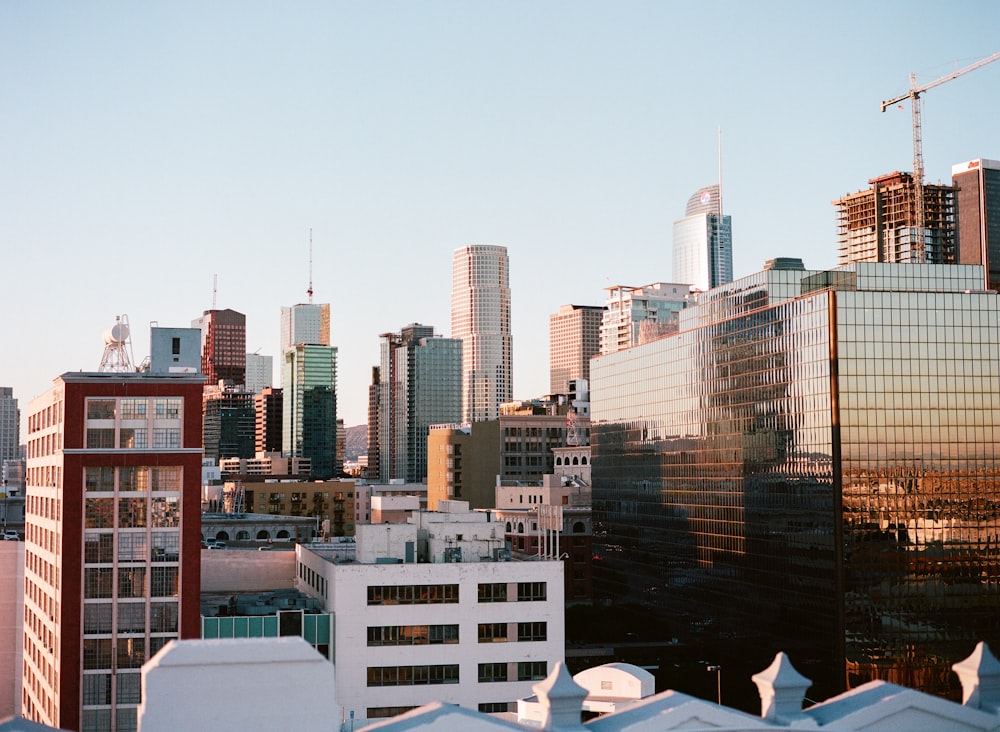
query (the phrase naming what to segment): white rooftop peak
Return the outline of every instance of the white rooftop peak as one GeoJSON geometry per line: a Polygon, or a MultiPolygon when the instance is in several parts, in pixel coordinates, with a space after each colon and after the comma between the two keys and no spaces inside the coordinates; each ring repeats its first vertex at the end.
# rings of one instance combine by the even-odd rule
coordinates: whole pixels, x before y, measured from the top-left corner
{"type": "Polygon", "coordinates": [[[806,691],[813,683],[795,669],[785,652],[779,652],[768,668],[752,676],[761,698],[761,715],[765,720],[773,722],[786,722],[802,718],[802,709],[806,691]]]}
{"type": "Polygon", "coordinates": [[[583,703],[588,693],[586,689],[574,681],[563,661],[558,661],[548,677],[534,685],[532,689],[545,709],[544,730],[585,730],[581,718],[583,703]]]}
{"type": "Polygon", "coordinates": [[[990,650],[986,642],[979,642],[970,656],[963,661],[953,664],[952,668],[959,678],[963,691],[963,705],[989,712],[1000,712],[1000,663],[990,650]]]}

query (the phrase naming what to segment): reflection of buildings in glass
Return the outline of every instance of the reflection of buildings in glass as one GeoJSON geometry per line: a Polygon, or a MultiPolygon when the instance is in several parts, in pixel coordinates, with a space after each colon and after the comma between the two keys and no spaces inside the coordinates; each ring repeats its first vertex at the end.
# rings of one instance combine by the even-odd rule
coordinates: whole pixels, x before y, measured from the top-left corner
{"type": "Polygon", "coordinates": [[[876,677],[939,692],[947,688],[949,669],[978,639],[1000,642],[996,611],[1000,490],[995,463],[1000,446],[1000,296],[978,291],[983,271],[977,267],[856,263],[828,272],[807,272],[786,259],[761,272],[700,295],[698,305],[682,311],[677,335],[595,359],[592,365],[595,538],[601,560],[594,579],[596,594],[655,607],[680,627],[718,633],[745,661],[778,645],[796,653],[821,692],[876,677]]]}
{"type": "Polygon", "coordinates": [[[333,477],[339,472],[336,450],[336,366],[337,348],[324,345],[298,344],[286,349],[283,355],[282,423],[283,427],[282,452],[285,457],[310,457],[313,479],[327,479],[333,477]]]}

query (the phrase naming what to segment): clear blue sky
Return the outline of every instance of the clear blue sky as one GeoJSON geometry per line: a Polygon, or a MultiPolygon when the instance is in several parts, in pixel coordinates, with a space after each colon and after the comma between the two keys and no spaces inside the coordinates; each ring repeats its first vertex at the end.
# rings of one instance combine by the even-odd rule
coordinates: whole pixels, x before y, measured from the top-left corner
{"type": "MultiPolygon", "coordinates": [[[[864,188],[872,176],[913,167],[909,106],[880,114],[879,101],[906,92],[910,71],[923,83],[1000,50],[1000,2],[953,2],[623,2],[137,2],[37,3],[0,3],[0,223],[2,334],[0,385],[12,385],[23,409],[63,371],[96,370],[103,350],[102,333],[121,312],[131,319],[136,362],[148,354],[148,325],[186,326],[212,304],[213,275],[218,275],[217,305],[247,314],[249,348],[278,358],[279,306],[306,301],[309,228],[313,229],[314,302],[331,302],[333,341],[339,348],[339,411],[348,426],[364,423],[371,366],[378,362],[378,334],[418,321],[448,335],[452,249],[472,242],[506,245],[511,262],[515,398],[532,398],[548,391],[548,316],[564,303],[602,304],[607,285],[671,281],[671,229],[692,192],[717,180],[717,127],[723,129],[725,209],[733,219],[735,276],[756,272],[772,256],[799,256],[813,269],[836,263],[834,198],[864,188]]],[[[950,181],[951,164],[978,157],[1000,159],[1000,66],[999,61],[926,93],[924,105],[924,150],[928,180],[950,181]]]]}

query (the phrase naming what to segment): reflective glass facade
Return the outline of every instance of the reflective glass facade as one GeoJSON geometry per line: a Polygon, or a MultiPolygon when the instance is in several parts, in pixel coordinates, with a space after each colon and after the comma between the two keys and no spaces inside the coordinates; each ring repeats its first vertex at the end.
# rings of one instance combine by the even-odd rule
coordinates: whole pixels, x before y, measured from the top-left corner
{"type": "Polygon", "coordinates": [[[984,276],[980,267],[857,263],[829,272],[769,270],[707,292],[696,307],[682,311],[679,334],[592,361],[592,431],[596,561],[595,584],[599,597],[640,604],[670,619],[677,635],[726,639],[722,648],[736,659],[766,658],[783,649],[815,684],[811,696],[878,677],[940,694],[948,688],[951,663],[961,660],[978,641],[1000,642],[1000,476],[1000,296],[975,291],[984,276]]]}
{"type": "Polygon", "coordinates": [[[312,470],[311,475],[314,479],[327,479],[336,476],[336,361],[337,349],[329,346],[300,344],[287,349],[283,355],[283,420],[282,452],[285,457],[310,457],[312,470]]]}
{"type": "Polygon", "coordinates": [[[686,283],[702,291],[724,284],[732,280],[732,228],[731,217],[721,214],[720,190],[717,184],[697,190],[687,202],[685,217],[673,223],[673,280],[686,283]]]}

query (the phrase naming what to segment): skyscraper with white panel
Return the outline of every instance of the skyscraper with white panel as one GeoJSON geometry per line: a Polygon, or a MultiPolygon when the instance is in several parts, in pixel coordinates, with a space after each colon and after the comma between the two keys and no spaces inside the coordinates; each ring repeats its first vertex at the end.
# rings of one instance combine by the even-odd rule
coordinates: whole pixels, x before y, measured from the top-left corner
{"type": "Polygon", "coordinates": [[[491,245],[469,245],[455,249],[453,257],[453,282],[451,307],[452,337],[463,341],[463,411],[465,422],[496,420],[499,415],[499,404],[512,400],[512,346],[510,304],[509,261],[506,247],[491,245]]]}
{"type": "Polygon", "coordinates": [[[673,281],[689,284],[700,291],[705,291],[732,281],[732,234],[731,217],[723,214],[720,186],[716,184],[699,189],[688,200],[685,217],[674,222],[673,233],[673,281]]]}

